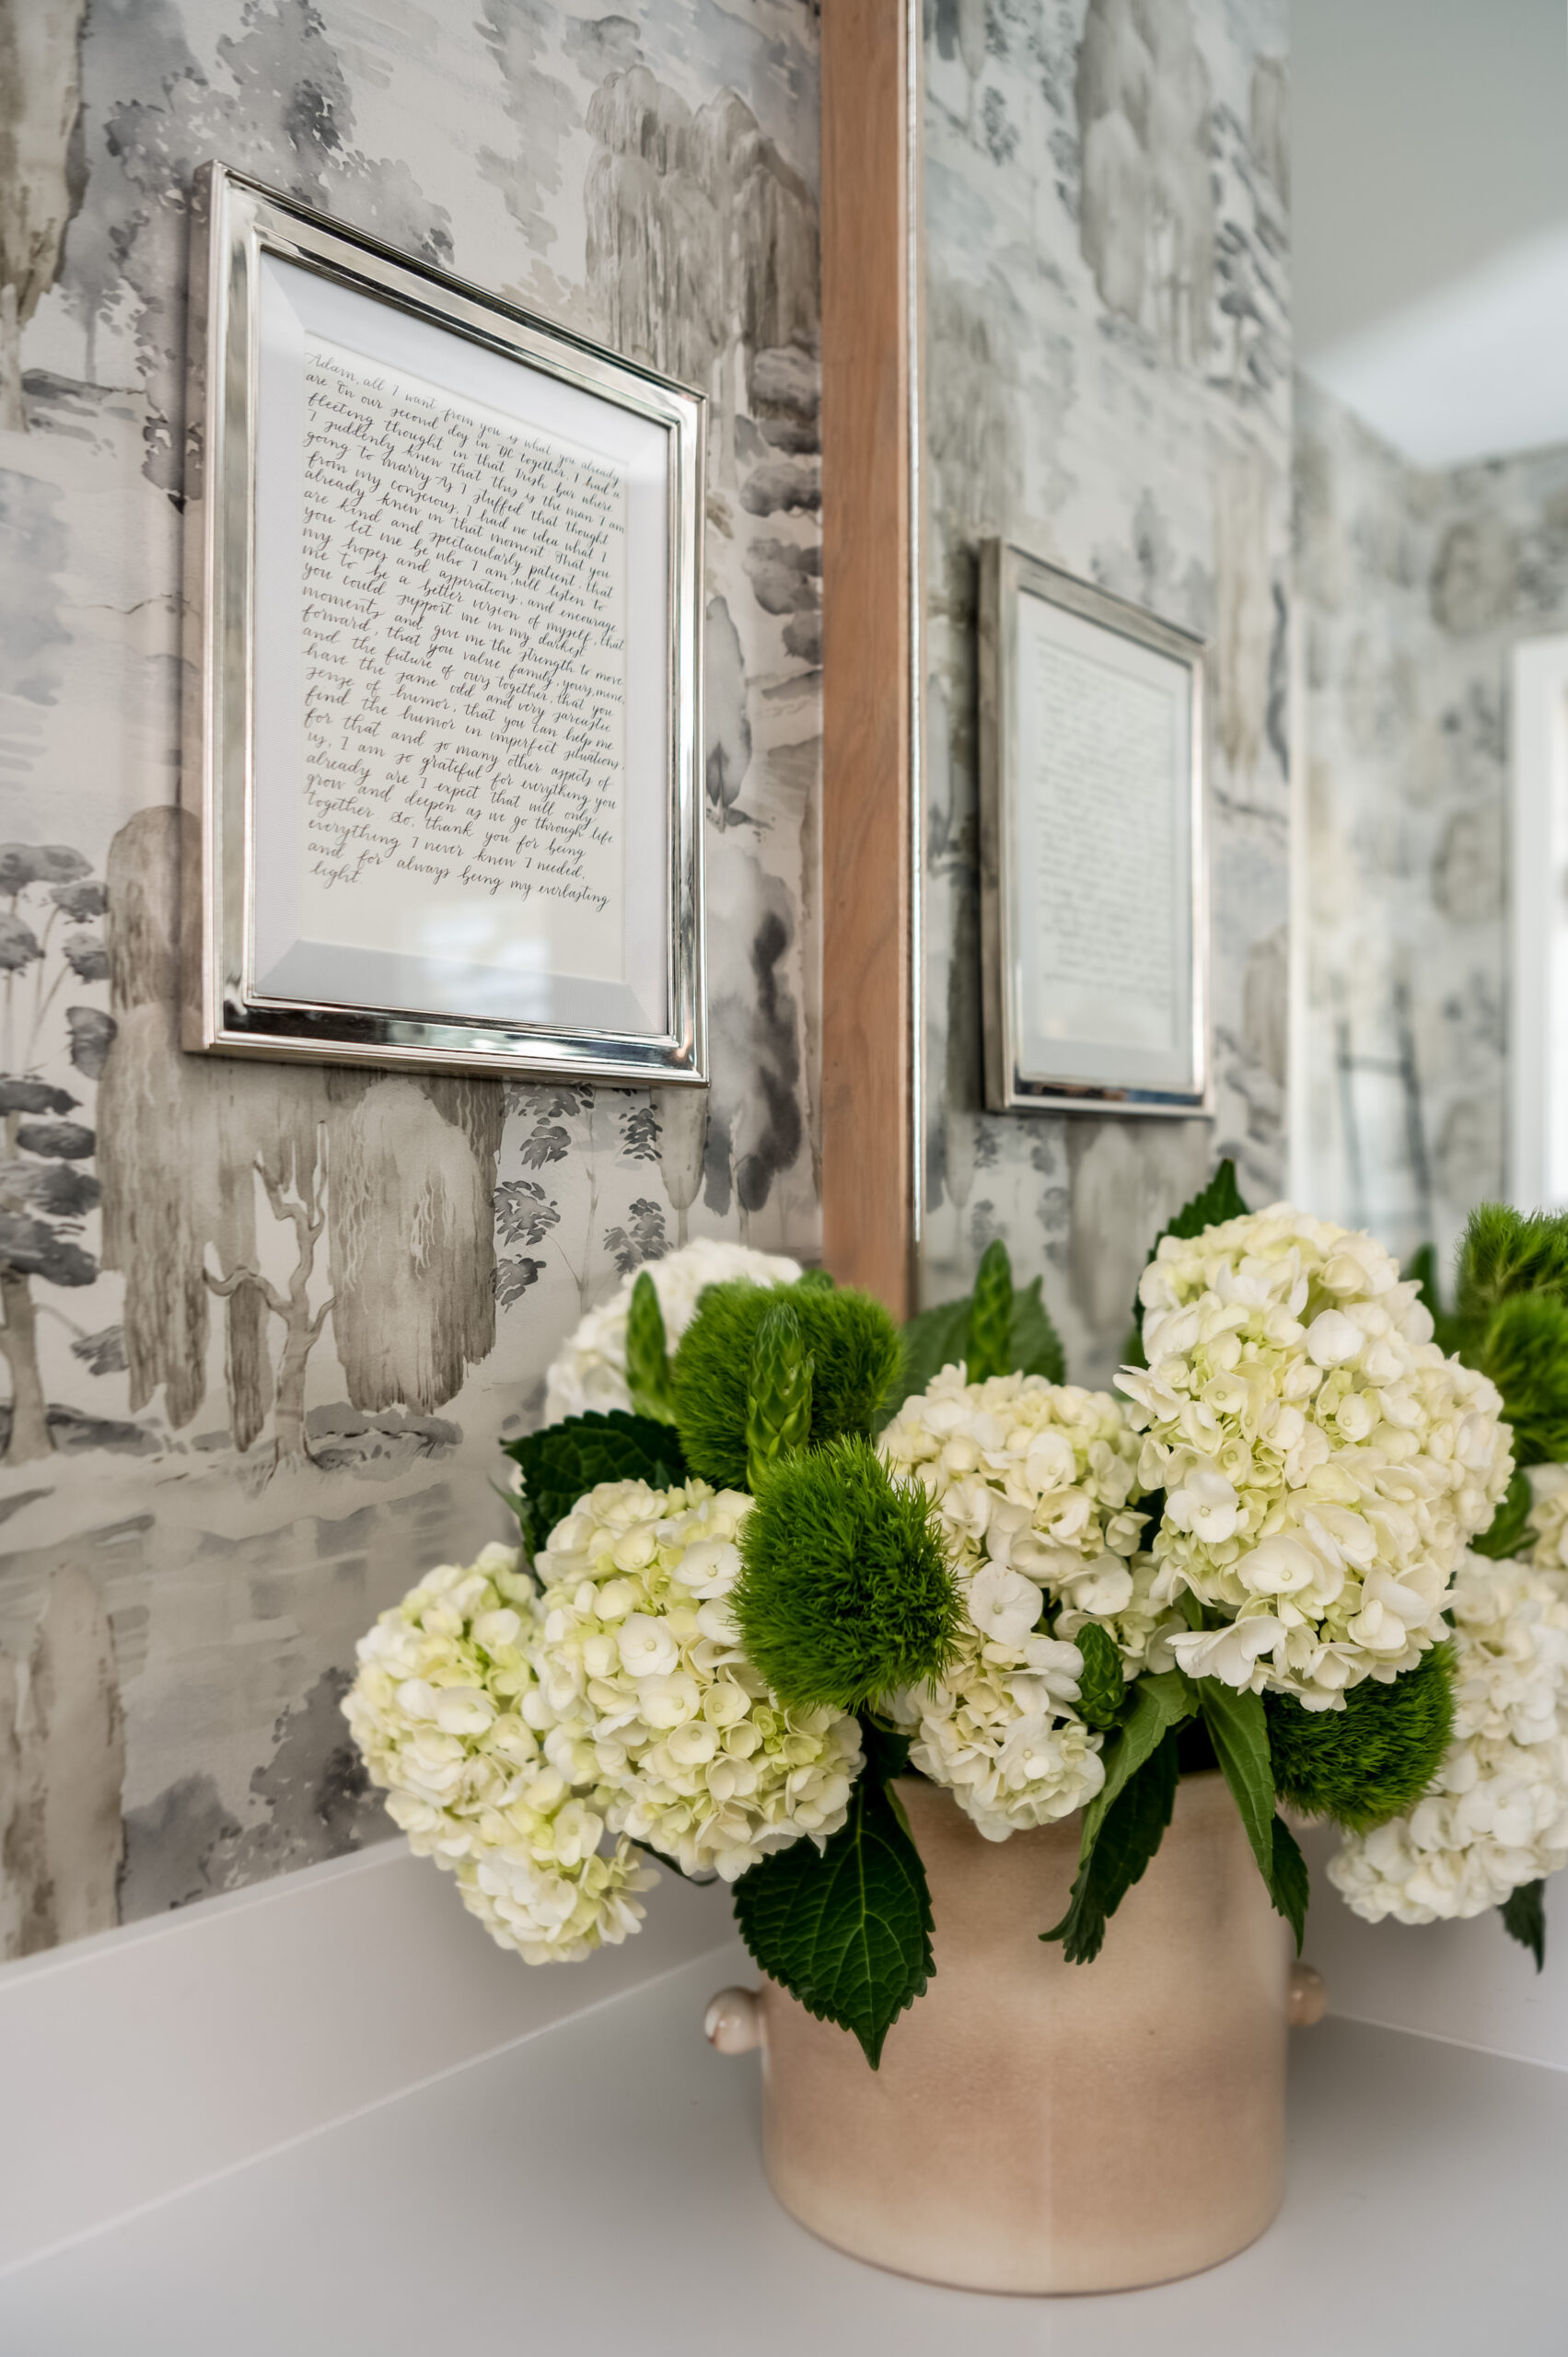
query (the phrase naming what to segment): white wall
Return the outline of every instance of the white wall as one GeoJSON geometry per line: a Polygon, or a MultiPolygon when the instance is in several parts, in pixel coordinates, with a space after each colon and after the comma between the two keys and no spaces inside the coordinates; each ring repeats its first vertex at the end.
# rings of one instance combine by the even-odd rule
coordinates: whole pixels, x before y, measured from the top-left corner
{"type": "Polygon", "coordinates": [[[1292,0],[1291,27],[1294,315],[1298,361],[1309,367],[1319,350],[1480,267],[1502,250],[1568,223],[1568,19],[1562,0],[1292,0]]]}
{"type": "Polygon", "coordinates": [[[649,1898],[643,1933],[577,1966],[531,1968],[497,1947],[458,1901],[450,1878],[395,1842],[0,1968],[0,2081],[6,2118],[27,2128],[0,2140],[0,2271],[547,2028],[733,1939],[728,1890],[695,1888],[668,1875],[649,1898]]]}
{"type": "Polygon", "coordinates": [[[1568,424],[1568,11],[1556,0],[1296,0],[1293,9],[1294,261],[1297,364],[1417,466],[1438,469],[1560,442],[1568,424]]]}

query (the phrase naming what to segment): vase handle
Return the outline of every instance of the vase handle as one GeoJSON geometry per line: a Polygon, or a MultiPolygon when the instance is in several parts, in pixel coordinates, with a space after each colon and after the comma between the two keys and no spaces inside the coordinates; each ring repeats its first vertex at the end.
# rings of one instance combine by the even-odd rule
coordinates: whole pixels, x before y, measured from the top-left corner
{"type": "Polygon", "coordinates": [[[1312,2026],[1322,2020],[1328,2009],[1328,1992],[1323,1977],[1314,1967],[1296,1961],[1290,1968],[1288,2004],[1288,2018],[1292,2026],[1312,2026]]]}
{"type": "Polygon", "coordinates": [[[759,1991],[732,1986],[720,1991],[710,2000],[703,2017],[703,2032],[709,2043],[721,2054],[741,2054],[763,2045],[765,2035],[759,1991]]]}

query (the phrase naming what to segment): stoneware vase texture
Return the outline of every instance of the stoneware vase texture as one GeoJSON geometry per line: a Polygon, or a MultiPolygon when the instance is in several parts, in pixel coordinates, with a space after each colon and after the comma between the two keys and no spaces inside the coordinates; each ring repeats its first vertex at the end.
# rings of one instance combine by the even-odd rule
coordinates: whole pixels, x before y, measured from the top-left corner
{"type": "Polygon", "coordinates": [[[1064,1913],[1076,1865],[1078,1818],[987,1842],[942,1789],[909,1779],[898,1786],[930,1879],[936,1971],[923,1997],[891,2027],[877,2073],[849,2034],[813,2018],[773,1982],[762,1982],[755,2027],[763,2048],[765,2166],[775,2194],[799,2221],[831,2245],[894,2270],[954,2285],[1021,2293],[1074,2293],[1138,2286],[1198,2271],[1238,2252],[1267,2227],[1282,2201],[1290,1941],[1271,1905],[1224,1778],[1211,1771],[1180,1782],[1172,1824],[1154,1862],[1112,1918],[1100,1956],[1078,1967],[1037,1936],[1064,1913]]]}

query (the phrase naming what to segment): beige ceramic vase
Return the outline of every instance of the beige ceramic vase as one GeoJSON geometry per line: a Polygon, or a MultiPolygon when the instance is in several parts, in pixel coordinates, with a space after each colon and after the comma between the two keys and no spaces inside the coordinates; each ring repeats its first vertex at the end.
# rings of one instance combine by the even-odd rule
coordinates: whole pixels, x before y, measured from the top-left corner
{"type": "Polygon", "coordinates": [[[1271,1906],[1225,1782],[1214,1772],[1184,1778],[1162,1849],[1113,1918],[1098,1958],[1075,1967],[1038,1935],[1064,1913],[1076,1864],[1078,1819],[988,1842],[942,1789],[911,1779],[899,1785],[930,1880],[936,1972],[924,1995],[891,2027],[876,2073],[851,2035],[814,2019],[776,1984],[722,1992],[708,2008],[707,2034],[723,2051],[763,2047],[765,2167],[777,2198],[807,2228],[850,2254],[907,2274],[955,2285],[1017,2293],[1074,2293],[1132,2287],[1195,2272],[1240,2251],[1268,2226],[1283,2198],[1286,2024],[1322,2013],[1321,1981],[1290,1961],[1288,1931],[1271,1906]]]}

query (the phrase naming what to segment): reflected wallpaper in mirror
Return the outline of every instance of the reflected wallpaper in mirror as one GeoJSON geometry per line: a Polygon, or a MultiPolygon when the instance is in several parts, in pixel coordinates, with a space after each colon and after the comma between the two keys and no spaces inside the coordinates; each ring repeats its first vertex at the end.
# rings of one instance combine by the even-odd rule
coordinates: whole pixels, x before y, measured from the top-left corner
{"type": "Polygon", "coordinates": [[[1227,1154],[1255,1203],[1283,1188],[1289,809],[1286,719],[1291,360],[1285,120],[1287,12],[1283,0],[1089,0],[1086,8],[938,0],[926,17],[923,137],[925,564],[923,699],[925,1197],[920,1289],[928,1302],[962,1291],[989,1239],[1002,1235],[1022,1271],[1041,1266],[1075,1379],[1105,1383],[1122,1351],[1144,1242],[1227,1154]],[[1215,660],[1212,781],[1215,1118],[1186,1121],[983,1112],[981,1099],[974,652],[977,547],[995,532],[1210,641],[1215,660]]]}

